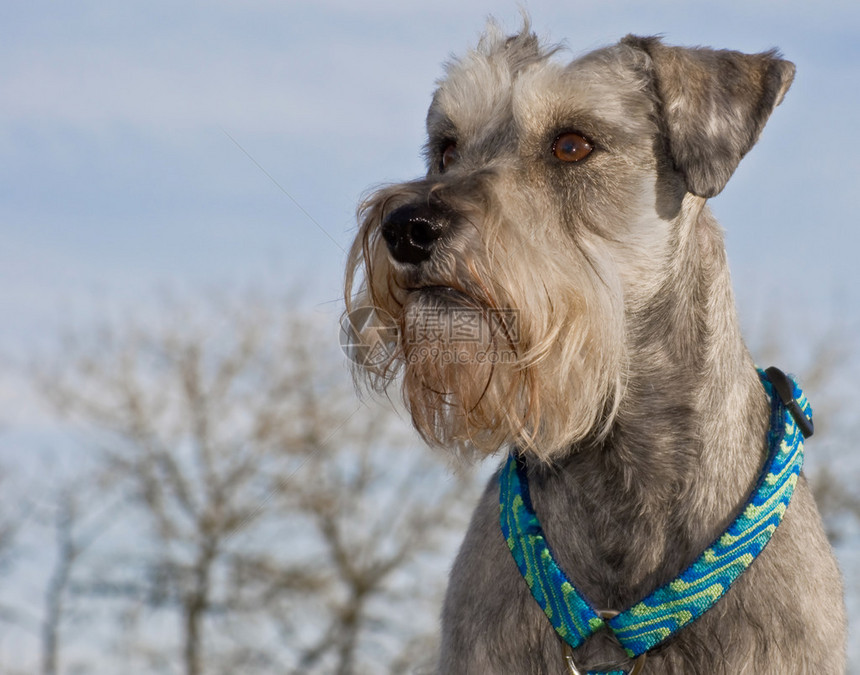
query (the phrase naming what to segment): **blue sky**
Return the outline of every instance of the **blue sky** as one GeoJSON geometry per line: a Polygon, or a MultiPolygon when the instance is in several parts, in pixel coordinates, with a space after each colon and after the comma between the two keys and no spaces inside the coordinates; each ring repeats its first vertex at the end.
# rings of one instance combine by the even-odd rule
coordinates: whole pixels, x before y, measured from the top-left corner
{"type": "MultiPolygon", "coordinates": [[[[7,0],[0,5],[0,356],[27,353],[69,323],[148,302],[161,288],[187,290],[238,285],[305,290],[308,300],[332,318],[332,341],[336,340],[344,254],[355,228],[354,211],[361,194],[376,184],[419,176],[424,115],[443,61],[474,43],[490,13],[512,30],[520,25],[516,2],[291,0],[181,2],[85,0],[73,3],[7,0]]],[[[616,41],[627,33],[662,34],[669,43],[759,51],[778,46],[799,68],[794,84],[753,150],[712,206],[725,229],[741,314],[751,323],[773,302],[798,319],[828,320],[835,314],[856,329],[860,322],[860,229],[855,211],[860,185],[860,6],[856,0],[810,3],[797,0],[597,2],[533,0],[525,3],[537,32],[552,41],[565,40],[573,55],[616,41]]],[[[16,379],[0,378],[0,427],[21,414],[31,425],[40,423],[35,406],[23,405],[16,379]]],[[[15,446],[0,447],[0,462],[16,458],[15,446]]]]}
{"type": "MultiPolygon", "coordinates": [[[[304,2],[158,2],[6,2],[0,8],[0,223],[4,242],[0,249],[0,349],[28,343],[74,316],[105,304],[137,303],[156,288],[246,284],[305,286],[315,303],[339,298],[344,252],[354,227],[354,206],[362,192],[377,183],[419,175],[424,113],[443,60],[474,42],[490,12],[513,30],[520,22],[514,2],[304,2]],[[230,136],[274,178],[279,188],[233,143],[230,136]],[[310,213],[309,219],[283,191],[310,213]]],[[[777,45],[799,68],[794,86],[732,181],[712,205],[728,233],[730,256],[742,308],[780,296],[789,278],[806,302],[821,307],[839,293],[843,311],[860,316],[860,273],[854,263],[860,237],[853,212],[860,160],[860,133],[855,121],[860,95],[860,5],[855,2],[806,3],[796,2],[532,2],[525,3],[538,32],[552,40],[565,40],[574,54],[616,40],[627,33],[660,34],[674,44],[704,44],[757,52],[777,45]]]]}

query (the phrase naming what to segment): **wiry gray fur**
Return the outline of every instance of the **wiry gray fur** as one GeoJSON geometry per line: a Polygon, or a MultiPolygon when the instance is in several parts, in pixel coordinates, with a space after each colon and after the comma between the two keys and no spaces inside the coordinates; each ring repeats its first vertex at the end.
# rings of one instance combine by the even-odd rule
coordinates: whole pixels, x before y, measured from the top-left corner
{"type": "MultiPolygon", "coordinates": [[[[449,66],[428,114],[428,179],[386,189],[369,199],[351,266],[366,265],[365,300],[390,314],[405,306],[442,313],[467,303],[521,309],[528,334],[544,337],[529,317],[547,310],[551,316],[578,304],[571,320],[587,332],[575,354],[544,348],[550,367],[516,386],[549,405],[555,388],[546,385],[558,372],[576,405],[589,405],[595,414],[589,429],[553,429],[546,407],[523,432],[507,416],[496,421],[513,443],[533,438],[534,446],[520,446],[528,463],[531,498],[559,565],[597,607],[623,610],[678,574],[706,548],[736,514],[756,480],[766,454],[767,400],[739,331],[721,230],[703,200],[721,190],[790,85],[795,67],[772,52],[755,55],[665,46],[659,39],[632,37],[563,65],[526,29],[507,40],[491,30],[476,51],[449,66]],[[414,265],[391,260],[377,233],[391,213],[404,204],[422,204],[445,230],[428,261],[414,265]],[[577,166],[560,165],[549,152],[554,137],[574,129],[595,142],[595,153],[577,166]],[[586,399],[575,399],[589,370],[569,365],[581,355],[603,359],[599,375],[607,381],[586,399]],[[584,304],[535,287],[553,288],[559,274],[588,291],[584,304]],[[451,171],[440,171],[441,152],[454,141],[461,155],[451,171]],[[544,245],[545,266],[528,241],[546,236],[569,254],[544,245]],[[540,281],[520,290],[511,269],[521,276],[532,270],[540,281]],[[599,330],[586,320],[596,311],[607,326],[599,330]],[[569,255],[569,272],[554,260],[569,255]],[[531,227],[531,239],[514,239],[531,227]]],[[[712,610],[648,655],[645,673],[844,673],[845,618],[840,576],[807,483],[801,478],[785,518],[761,556],[712,610]]],[[[493,478],[479,504],[452,572],[443,614],[440,674],[565,674],[560,641],[520,575],[500,532],[497,484],[493,478]]],[[[393,369],[405,368],[405,396],[420,430],[431,440],[444,439],[445,411],[416,410],[435,401],[444,408],[477,377],[502,378],[505,373],[463,367],[452,374],[409,363],[401,353],[393,369]]],[[[582,670],[613,663],[628,670],[632,664],[608,634],[597,634],[575,653],[582,670]]],[[[496,443],[472,418],[456,418],[473,439],[496,443]]]]}

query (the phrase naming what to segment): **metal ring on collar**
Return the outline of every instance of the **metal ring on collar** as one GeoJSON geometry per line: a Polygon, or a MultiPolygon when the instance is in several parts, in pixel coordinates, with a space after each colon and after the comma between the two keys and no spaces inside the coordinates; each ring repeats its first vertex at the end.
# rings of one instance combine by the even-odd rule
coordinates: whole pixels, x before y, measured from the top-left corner
{"type": "MultiPolygon", "coordinates": [[[[580,670],[575,663],[573,650],[568,643],[562,640],[562,653],[571,675],[585,675],[586,671],[580,670]]],[[[637,675],[641,673],[644,667],[647,653],[643,653],[636,659],[632,668],[627,675],[637,675]]],[[[597,610],[598,615],[605,620],[613,618],[620,613],[614,610],[597,610]]]]}

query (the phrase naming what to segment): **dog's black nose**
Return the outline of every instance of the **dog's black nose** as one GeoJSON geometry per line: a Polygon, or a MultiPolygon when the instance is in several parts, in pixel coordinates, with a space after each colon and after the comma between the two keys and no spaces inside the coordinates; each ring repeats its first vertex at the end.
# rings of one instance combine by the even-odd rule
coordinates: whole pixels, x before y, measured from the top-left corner
{"type": "Polygon", "coordinates": [[[398,262],[417,265],[429,259],[432,254],[434,245],[446,230],[446,221],[436,210],[426,206],[405,205],[396,209],[385,218],[381,230],[391,255],[398,262]]]}

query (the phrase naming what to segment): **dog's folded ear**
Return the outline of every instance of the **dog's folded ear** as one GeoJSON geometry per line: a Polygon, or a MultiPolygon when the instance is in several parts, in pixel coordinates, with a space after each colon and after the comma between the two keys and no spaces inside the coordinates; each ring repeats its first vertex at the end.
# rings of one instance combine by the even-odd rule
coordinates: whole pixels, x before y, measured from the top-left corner
{"type": "Polygon", "coordinates": [[[650,73],[659,103],[669,151],[677,169],[684,174],[688,191],[702,197],[713,197],[722,190],[742,158],[754,145],[773,109],[781,102],[793,79],[795,71],[794,64],[780,58],[776,51],[753,54],[703,48],[683,48],[664,45],[657,37],[640,37],[629,35],[621,43],[645,51],[650,58],[650,73]]]}

